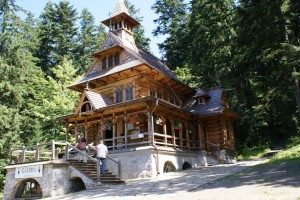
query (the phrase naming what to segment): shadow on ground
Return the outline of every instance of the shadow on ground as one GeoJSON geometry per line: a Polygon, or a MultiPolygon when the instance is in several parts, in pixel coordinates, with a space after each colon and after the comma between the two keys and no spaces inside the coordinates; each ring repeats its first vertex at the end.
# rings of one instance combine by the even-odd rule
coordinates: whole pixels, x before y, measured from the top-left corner
{"type": "Polygon", "coordinates": [[[278,187],[291,187],[300,188],[300,158],[296,158],[298,159],[293,159],[280,162],[272,163],[268,163],[255,166],[244,171],[236,174],[232,174],[226,177],[213,182],[208,183],[192,189],[188,190],[189,192],[193,192],[205,189],[226,188],[233,188],[238,187],[244,185],[258,185],[271,186],[275,188],[278,187]]]}

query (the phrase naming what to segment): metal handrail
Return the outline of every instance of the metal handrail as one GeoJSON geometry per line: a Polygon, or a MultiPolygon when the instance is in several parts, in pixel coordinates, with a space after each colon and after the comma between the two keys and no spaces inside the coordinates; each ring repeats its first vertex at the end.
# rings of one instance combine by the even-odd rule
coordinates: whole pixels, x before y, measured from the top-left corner
{"type": "MultiPolygon", "coordinates": [[[[117,164],[118,168],[118,176],[121,181],[122,179],[122,175],[121,162],[120,161],[116,161],[116,160],[108,156],[107,157],[107,158],[117,164]]],[[[88,147],[94,149],[96,152],[97,150],[97,148],[88,144],[88,147]]],[[[98,162],[97,163],[97,167],[99,167],[100,170],[100,166],[98,166],[98,162]]]]}

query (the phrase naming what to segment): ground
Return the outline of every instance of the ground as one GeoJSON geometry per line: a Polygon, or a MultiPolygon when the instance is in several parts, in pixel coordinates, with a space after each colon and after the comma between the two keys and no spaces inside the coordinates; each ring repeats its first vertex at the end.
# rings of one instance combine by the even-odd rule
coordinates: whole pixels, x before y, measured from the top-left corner
{"type": "Polygon", "coordinates": [[[47,198],[52,200],[56,199],[63,200],[79,199],[80,200],[87,199],[118,200],[124,199],[127,200],[152,200],[156,199],[173,200],[212,200],[216,199],[229,200],[235,199],[254,200],[271,200],[275,199],[286,200],[300,200],[300,158],[298,159],[270,164],[263,164],[267,160],[258,160],[246,161],[231,165],[222,165],[206,167],[178,172],[159,175],[158,177],[152,179],[134,180],[130,181],[125,185],[102,185],[95,190],[88,190],[54,198],[47,198]]]}

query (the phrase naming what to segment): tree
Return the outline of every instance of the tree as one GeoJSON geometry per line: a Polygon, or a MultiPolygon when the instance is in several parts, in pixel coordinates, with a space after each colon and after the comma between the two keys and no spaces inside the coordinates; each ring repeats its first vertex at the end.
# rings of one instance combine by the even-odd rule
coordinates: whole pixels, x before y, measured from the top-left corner
{"type": "Polygon", "coordinates": [[[283,67],[285,54],[281,44],[285,42],[287,30],[286,28],[286,19],[284,15],[284,1],[271,1],[266,0],[262,1],[241,1],[237,14],[238,21],[237,32],[238,36],[236,49],[237,53],[234,57],[235,66],[233,72],[235,90],[238,96],[239,105],[235,108],[244,116],[241,121],[242,126],[239,126],[239,141],[245,141],[250,145],[277,143],[283,143],[286,138],[295,133],[297,125],[294,120],[295,108],[294,98],[291,94],[293,93],[292,72],[292,67],[283,67]]]}
{"type": "Polygon", "coordinates": [[[193,74],[200,77],[202,87],[206,87],[209,88],[218,86],[221,82],[225,84],[228,77],[228,73],[231,69],[231,61],[233,53],[233,42],[235,38],[235,31],[233,27],[234,17],[234,4],[233,0],[204,0],[200,1],[194,0],[191,3],[191,16],[190,16],[188,37],[190,40],[188,53],[189,64],[193,70],[193,74]]]}
{"type": "Polygon", "coordinates": [[[38,113],[42,117],[45,123],[43,127],[44,130],[45,140],[49,141],[53,139],[58,140],[65,140],[65,125],[57,119],[57,118],[74,112],[79,98],[78,93],[66,88],[77,79],[78,79],[76,70],[71,61],[64,58],[60,65],[55,66],[51,69],[54,76],[53,77],[49,76],[48,79],[48,85],[47,90],[48,98],[44,98],[42,103],[43,109],[38,113]]]}
{"type": "MultiPolygon", "coordinates": [[[[145,31],[143,26],[140,26],[134,29],[134,38],[137,46],[149,52],[150,50],[150,39],[145,37],[145,31]]],[[[137,21],[141,22],[143,21],[143,17],[139,16],[140,9],[136,9],[134,5],[130,3],[130,1],[129,0],[125,0],[125,4],[128,9],[129,12],[131,16],[137,20],[137,21]]]]}
{"type": "Polygon", "coordinates": [[[5,55],[5,51],[10,41],[8,41],[9,39],[9,34],[7,30],[12,22],[13,18],[16,18],[16,16],[15,12],[21,9],[15,4],[15,0],[0,0],[0,19],[1,29],[0,36],[1,40],[0,45],[0,54],[1,56],[5,55]]]}
{"type": "Polygon", "coordinates": [[[77,18],[77,14],[76,9],[73,8],[68,1],[61,1],[58,5],[48,2],[43,12],[40,17],[41,18],[41,22],[39,26],[39,33],[40,43],[39,48],[36,54],[40,60],[38,64],[43,70],[47,75],[52,75],[50,69],[61,62],[64,57],[69,57],[67,58],[73,59],[76,52],[77,45],[76,43],[77,29],[76,24],[77,18]]]}
{"type": "Polygon", "coordinates": [[[160,15],[158,19],[153,21],[159,26],[153,31],[154,36],[163,35],[168,36],[163,43],[159,44],[160,51],[164,53],[163,58],[166,62],[169,67],[174,70],[178,67],[183,67],[186,62],[187,48],[188,41],[187,40],[186,34],[188,31],[187,25],[188,21],[187,4],[184,3],[184,0],[156,0],[155,4],[152,7],[156,14],[160,15]]]}
{"type": "Polygon", "coordinates": [[[99,50],[105,38],[106,33],[103,25],[96,26],[94,17],[91,14],[87,9],[83,9],[83,10],[80,17],[80,30],[78,42],[78,48],[76,58],[76,65],[78,65],[78,74],[82,74],[87,71],[91,64],[93,60],[91,55],[99,50]]]}

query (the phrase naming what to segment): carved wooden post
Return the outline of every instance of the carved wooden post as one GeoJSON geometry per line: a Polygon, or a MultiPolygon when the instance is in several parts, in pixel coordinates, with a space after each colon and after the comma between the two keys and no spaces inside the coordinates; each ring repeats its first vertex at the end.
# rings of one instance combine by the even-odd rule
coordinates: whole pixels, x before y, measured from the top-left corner
{"type": "Polygon", "coordinates": [[[52,160],[55,159],[55,142],[56,141],[52,140],[52,160]]]}
{"type": "MultiPolygon", "coordinates": [[[[179,138],[180,138],[180,146],[181,148],[183,147],[182,129],[183,130],[182,127],[181,128],[179,128],[179,138]]],[[[181,124],[182,122],[180,122],[181,124]]],[[[182,125],[181,126],[182,126],[182,125]]]]}
{"type": "Polygon", "coordinates": [[[200,123],[198,123],[198,128],[199,142],[199,146],[202,150],[203,148],[203,134],[202,127],[200,123]]]}
{"type": "Polygon", "coordinates": [[[154,128],[154,122],[153,113],[150,113],[150,117],[151,131],[151,135],[150,133],[151,136],[152,144],[155,145],[154,128]]]}
{"type": "Polygon", "coordinates": [[[12,146],[10,146],[10,164],[12,164],[12,146]]]}
{"type": "Polygon", "coordinates": [[[71,127],[70,128],[69,123],[66,123],[66,142],[70,141],[69,140],[69,135],[71,127]]]}
{"type": "Polygon", "coordinates": [[[75,143],[77,143],[78,139],[78,132],[77,125],[77,121],[75,121],[75,143]]]}
{"type": "Polygon", "coordinates": [[[128,131],[127,120],[127,113],[128,112],[124,111],[124,118],[125,122],[124,127],[125,125],[124,129],[125,127],[124,131],[125,129],[125,135],[124,133],[125,139],[124,137],[125,141],[124,139],[125,144],[125,148],[127,148],[128,141],[127,140],[128,131]]]}
{"type": "Polygon", "coordinates": [[[152,134],[151,120],[151,115],[150,110],[147,114],[148,120],[147,119],[148,123],[148,139],[149,145],[151,143],[151,139],[152,137],[151,132],[152,134]]]}
{"type": "Polygon", "coordinates": [[[35,161],[39,161],[39,156],[40,158],[39,151],[39,143],[37,143],[36,146],[35,159],[35,161]]]}
{"type": "Polygon", "coordinates": [[[167,146],[168,141],[167,140],[167,129],[166,122],[166,118],[164,118],[163,121],[163,126],[164,140],[165,145],[167,146]]]}
{"type": "Polygon", "coordinates": [[[112,130],[113,134],[112,138],[113,142],[112,140],[113,144],[112,142],[113,149],[115,149],[115,144],[116,130],[116,126],[115,113],[113,113],[113,117],[112,122],[113,126],[112,124],[112,130]]]}
{"type": "Polygon", "coordinates": [[[186,141],[187,143],[186,144],[189,150],[190,148],[190,143],[189,132],[189,128],[187,123],[185,123],[185,127],[186,137],[186,141]]]}
{"type": "Polygon", "coordinates": [[[69,145],[70,144],[66,143],[65,153],[65,157],[68,161],[69,157],[69,145]]]}
{"type": "Polygon", "coordinates": [[[172,141],[174,148],[176,145],[176,137],[175,133],[174,120],[172,120],[174,119],[170,120],[172,133],[172,141]]]}
{"type": "Polygon", "coordinates": [[[25,162],[25,153],[26,149],[25,146],[23,146],[22,151],[22,157],[21,161],[22,163],[25,162]]]}

